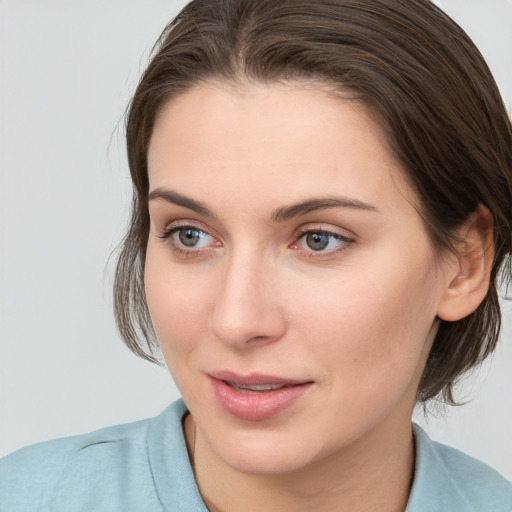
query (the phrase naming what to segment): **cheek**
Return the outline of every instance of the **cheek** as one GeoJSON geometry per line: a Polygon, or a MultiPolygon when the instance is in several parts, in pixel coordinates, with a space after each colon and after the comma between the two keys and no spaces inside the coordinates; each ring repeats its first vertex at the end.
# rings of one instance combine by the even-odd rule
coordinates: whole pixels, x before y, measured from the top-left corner
{"type": "Polygon", "coordinates": [[[346,278],[341,285],[332,287],[322,300],[314,300],[304,305],[303,316],[308,311],[308,320],[302,323],[303,338],[308,347],[307,355],[315,368],[321,368],[321,382],[329,392],[322,395],[318,403],[319,411],[329,411],[330,419],[321,425],[325,439],[340,440],[340,430],[348,437],[355,436],[377,424],[394,410],[403,406],[406,416],[415,400],[417,389],[430,344],[433,323],[435,318],[428,286],[430,280],[427,273],[420,274],[415,270],[407,275],[388,273],[389,278],[370,279],[367,271],[365,279],[346,278]]]}
{"type": "Polygon", "coordinates": [[[411,378],[420,360],[435,319],[435,302],[432,289],[432,275],[428,265],[410,265],[406,272],[404,265],[386,265],[386,270],[363,264],[364,272],[358,272],[355,268],[345,273],[345,277],[319,289],[296,302],[296,320],[302,324],[301,329],[311,343],[310,350],[314,357],[321,358],[333,381],[358,383],[374,390],[400,380],[406,381],[411,378]]]}
{"type": "Polygon", "coordinates": [[[145,290],[148,307],[155,332],[165,358],[168,364],[173,355],[185,354],[193,350],[201,337],[201,333],[207,320],[213,299],[213,291],[215,287],[208,281],[208,273],[201,275],[196,275],[184,272],[182,268],[172,264],[161,253],[148,247],[146,258],[145,277],[145,290]]]}

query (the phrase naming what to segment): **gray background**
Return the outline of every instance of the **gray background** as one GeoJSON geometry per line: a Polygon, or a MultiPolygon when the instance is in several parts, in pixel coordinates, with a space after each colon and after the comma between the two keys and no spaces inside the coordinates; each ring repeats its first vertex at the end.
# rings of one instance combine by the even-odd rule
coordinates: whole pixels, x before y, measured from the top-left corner
{"type": "MultiPolygon", "coordinates": [[[[179,395],[166,370],[137,359],[123,346],[115,330],[111,308],[112,261],[106,264],[125,227],[130,189],[123,143],[123,113],[155,39],[184,2],[151,0],[0,0],[0,452],[0,456],[26,444],[154,415],[179,395]]],[[[459,395],[473,401],[427,421],[419,414],[415,417],[436,438],[481,458],[512,479],[512,309],[508,303],[503,341],[492,361],[465,383],[459,395]]],[[[510,110],[512,99],[512,0],[443,0],[438,3],[472,35],[491,65],[510,110]]]]}

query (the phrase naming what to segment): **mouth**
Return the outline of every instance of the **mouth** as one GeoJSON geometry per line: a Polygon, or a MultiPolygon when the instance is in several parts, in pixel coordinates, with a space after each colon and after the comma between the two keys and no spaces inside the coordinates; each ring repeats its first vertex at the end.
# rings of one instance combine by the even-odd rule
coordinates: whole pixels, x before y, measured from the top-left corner
{"type": "Polygon", "coordinates": [[[236,391],[240,393],[251,394],[259,394],[284,388],[289,387],[294,385],[292,384],[268,384],[254,385],[238,384],[234,382],[228,381],[222,381],[226,384],[232,388],[236,391]]]}
{"type": "Polygon", "coordinates": [[[227,371],[215,371],[208,374],[209,376],[214,398],[223,410],[231,415],[243,420],[254,421],[260,421],[278,415],[298,401],[313,387],[315,381],[307,380],[300,380],[283,378],[269,375],[257,374],[242,375],[227,371]]]}

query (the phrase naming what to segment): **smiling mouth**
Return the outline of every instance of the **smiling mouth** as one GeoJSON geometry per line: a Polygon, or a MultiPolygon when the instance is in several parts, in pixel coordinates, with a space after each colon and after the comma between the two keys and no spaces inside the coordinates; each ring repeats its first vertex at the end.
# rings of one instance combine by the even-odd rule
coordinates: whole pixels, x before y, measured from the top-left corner
{"type": "Polygon", "coordinates": [[[214,375],[210,374],[210,384],[213,396],[220,407],[229,415],[245,421],[261,421],[269,419],[282,413],[314,389],[314,381],[297,380],[254,374],[244,376],[235,374],[231,372],[215,372],[214,375]]]}

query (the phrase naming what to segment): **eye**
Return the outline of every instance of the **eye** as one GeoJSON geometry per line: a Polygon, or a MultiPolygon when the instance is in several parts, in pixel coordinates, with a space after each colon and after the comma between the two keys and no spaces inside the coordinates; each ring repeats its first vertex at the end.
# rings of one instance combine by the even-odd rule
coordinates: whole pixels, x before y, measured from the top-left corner
{"type": "Polygon", "coordinates": [[[323,253],[337,252],[337,251],[345,248],[354,241],[338,233],[321,230],[305,230],[302,233],[294,247],[300,249],[312,252],[323,253]]]}
{"type": "Polygon", "coordinates": [[[188,248],[198,248],[205,247],[211,244],[213,238],[209,235],[203,231],[198,229],[192,228],[178,228],[170,235],[173,237],[173,241],[182,245],[188,248]]]}
{"type": "Polygon", "coordinates": [[[186,253],[191,254],[198,250],[214,246],[215,247],[221,245],[216,239],[205,231],[195,226],[182,225],[178,226],[174,225],[169,227],[162,235],[158,235],[158,237],[167,242],[173,251],[179,253],[186,253]]]}

